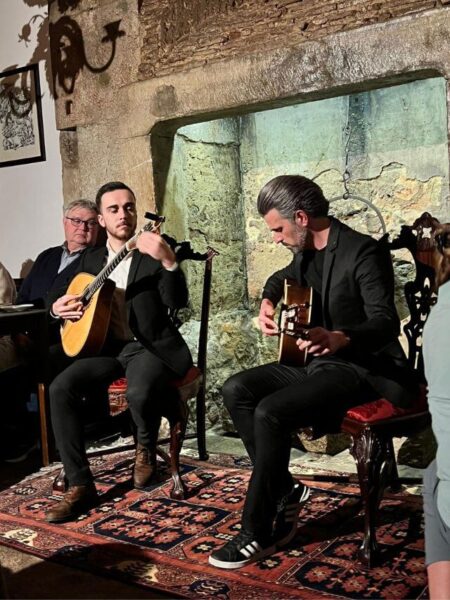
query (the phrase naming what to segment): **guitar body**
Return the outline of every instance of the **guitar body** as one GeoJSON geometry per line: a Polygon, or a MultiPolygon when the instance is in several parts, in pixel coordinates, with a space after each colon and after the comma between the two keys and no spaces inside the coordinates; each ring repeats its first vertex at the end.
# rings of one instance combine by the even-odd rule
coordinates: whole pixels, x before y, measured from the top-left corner
{"type": "Polygon", "coordinates": [[[290,366],[304,366],[307,361],[308,350],[300,351],[296,343],[298,339],[304,337],[306,340],[306,333],[311,321],[313,290],[309,287],[301,287],[294,280],[284,280],[284,289],[283,302],[281,308],[279,325],[280,337],[278,363],[290,366]]]}
{"type": "MultiPolygon", "coordinates": [[[[96,355],[104,345],[110,321],[112,300],[115,284],[112,280],[107,279],[94,294],[87,305],[83,316],[77,321],[65,321],[61,329],[62,346],[66,354],[72,357],[80,355],[96,355]]],[[[81,295],[96,277],[86,273],[78,273],[71,282],[67,290],[67,294],[81,295]]]]}

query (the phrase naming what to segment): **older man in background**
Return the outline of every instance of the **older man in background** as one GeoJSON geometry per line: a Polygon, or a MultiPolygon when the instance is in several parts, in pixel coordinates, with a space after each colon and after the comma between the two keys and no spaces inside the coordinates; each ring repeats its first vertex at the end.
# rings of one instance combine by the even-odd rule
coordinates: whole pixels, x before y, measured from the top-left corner
{"type": "Polygon", "coordinates": [[[96,244],[98,229],[98,211],[94,202],[82,199],[71,202],[64,211],[63,222],[65,240],[63,244],[55,247],[48,248],[39,254],[30,272],[23,282],[20,288],[17,300],[18,303],[32,303],[39,306],[44,305],[48,291],[52,288],[66,287],[76,271],[81,255],[86,248],[96,244]]]}
{"type": "MultiPolygon", "coordinates": [[[[24,280],[16,297],[15,286],[11,277],[7,280],[5,274],[2,280],[8,283],[8,296],[3,303],[33,304],[37,307],[44,307],[50,290],[66,286],[73,277],[85,248],[95,245],[99,228],[98,221],[98,211],[95,203],[88,200],[80,199],[72,202],[66,207],[63,214],[64,242],[59,246],[48,248],[39,254],[30,272],[24,280]]],[[[26,407],[32,386],[32,342],[25,335],[13,340],[8,336],[0,339],[0,380],[7,407],[4,415],[0,448],[0,458],[7,462],[18,462],[24,459],[35,446],[37,430],[36,425],[26,407]]],[[[49,321],[49,336],[51,343],[60,343],[59,322],[49,321]]]]}

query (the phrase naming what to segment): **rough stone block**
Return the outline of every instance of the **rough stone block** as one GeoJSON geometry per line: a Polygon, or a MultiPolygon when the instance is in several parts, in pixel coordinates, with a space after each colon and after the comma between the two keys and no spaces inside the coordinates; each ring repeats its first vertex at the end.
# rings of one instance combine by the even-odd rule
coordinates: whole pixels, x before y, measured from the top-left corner
{"type": "Polygon", "coordinates": [[[426,468],[435,457],[437,448],[437,444],[434,435],[430,426],[418,434],[407,439],[400,448],[398,454],[398,464],[405,465],[416,468],[426,468]]]}
{"type": "Polygon", "coordinates": [[[341,433],[333,434],[328,434],[313,440],[309,439],[308,433],[302,431],[298,433],[298,437],[302,445],[306,451],[311,452],[333,455],[338,454],[350,446],[351,440],[350,435],[341,433]]]}

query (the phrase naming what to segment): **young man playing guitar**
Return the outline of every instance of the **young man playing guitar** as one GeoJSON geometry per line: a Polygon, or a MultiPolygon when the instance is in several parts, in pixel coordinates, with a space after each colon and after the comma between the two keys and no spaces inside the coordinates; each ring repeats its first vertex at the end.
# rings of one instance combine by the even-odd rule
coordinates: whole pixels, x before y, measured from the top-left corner
{"type": "MultiPolygon", "coordinates": [[[[46,513],[47,522],[58,522],[71,520],[97,503],[98,498],[86,454],[82,423],[83,397],[95,396],[92,392],[106,387],[115,379],[126,375],[128,381],[127,400],[136,428],[137,446],[133,477],[134,487],[143,488],[149,484],[155,471],[156,457],[155,451],[160,419],[162,401],[170,410],[171,394],[168,383],[171,379],[184,376],[192,363],[190,353],[183,339],[169,317],[168,310],[186,306],[188,294],[184,276],[176,261],[175,253],[158,231],[145,231],[137,238],[136,249],[120,262],[109,277],[116,283],[107,339],[99,355],[75,360],[66,359],[66,364],[72,362],[52,382],[49,390],[53,431],[69,485],[62,501],[46,513]]],[[[97,275],[116,255],[135,232],[137,223],[136,202],[133,191],[121,182],[111,182],[101,187],[96,196],[100,225],[106,229],[107,247],[90,249],[84,254],[78,271],[97,275]]],[[[82,320],[85,310],[79,296],[65,294],[52,303],[51,312],[56,318],[73,321],[82,320]]]]}
{"type": "Polygon", "coordinates": [[[289,471],[291,433],[299,428],[327,422],[337,424],[349,407],[361,403],[361,397],[384,396],[396,405],[407,406],[417,389],[398,340],[399,321],[394,304],[392,264],[386,247],[367,236],[354,231],[336,219],[328,216],[328,202],[317,184],[303,176],[279,176],[268,182],[258,196],[257,208],[272,233],[274,242],[290,249],[294,255],[291,264],[269,278],[264,288],[259,317],[262,333],[272,336],[280,334],[274,318],[276,306],[282,297],[285,280],[294,280],[298,285],[313,287],[311,322],[306,334],[296,340],[300,355],[306,350],[309,358],[304,367],[274,363],[257,367],[233,376],[223,386],[224,401],[254,466],[245,501],[240,532],[224,546],[215,550],[208,560],[213,566],[234,569],[269,555],[290,542],[295,535],[300,506],[309,496],[309,489],[293,479],[289,471]]]}

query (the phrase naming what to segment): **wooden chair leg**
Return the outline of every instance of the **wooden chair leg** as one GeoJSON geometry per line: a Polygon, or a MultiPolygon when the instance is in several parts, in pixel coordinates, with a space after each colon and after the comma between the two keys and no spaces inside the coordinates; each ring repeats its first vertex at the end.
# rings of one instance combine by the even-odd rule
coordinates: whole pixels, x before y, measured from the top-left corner
{"type": "Polygon", "coordinates": [[[206,422],[205,411],[205,387],[204,383],[202,383],[196,398],[196,421],[197,441],[199,460],[208,460],[209,456],[206,449],[206,427],[205,420],[206,422]]]}
{"type": "Polygon", "coordinates": [[[186,402],[180,399],[176,418],[170,419],[170,467],[173,484],[170,494],[171,498],[176,499],[185,499],[187,490],[180,473],[180,454],[184,440],[188,420],[189,410],[186,402]]]}
{"type": "Polygon", "coordinates": [[[38,401],[39,409],[40,431],[41,454],[43,466],[48,466],[53,458],[53,451],[51,433],[49,429],[50,418],[49,413],[49,406],[46,387],[44,383],[38,383],[38,401]]]}
{"type": "Polygon", "coordinates": [[[170,493],[171,498],[180,500],[186,497],[187,490],[180,473],[180,464],[179,457],[184,437],[183,424],[179,422],[172,427],[171,427],[170,450],[170,466],[173,483],[172,489],[170,493]]]}
{"type": "Polygon", "coordinates": [[[364,538],[358,552],[358,558],[365,566],[372,567],[378,559],[379,549],[376,538],[376,517],[379,505],[386,483],[386,474],[383,464],[387,465],[387,444],[369,427],[364,429],[354,436],[351,452],[356,461],[359,481],[364,511],[364,538]]]}

